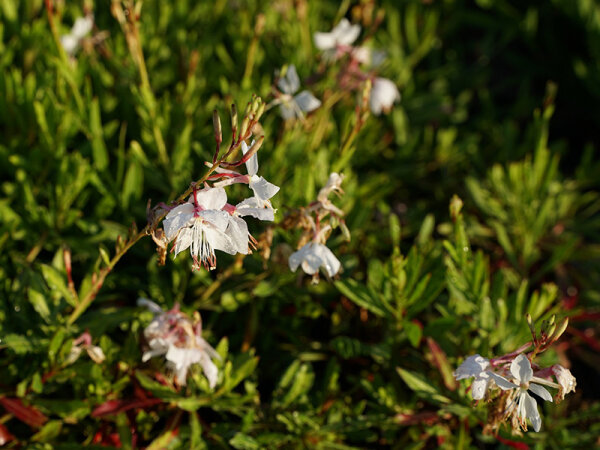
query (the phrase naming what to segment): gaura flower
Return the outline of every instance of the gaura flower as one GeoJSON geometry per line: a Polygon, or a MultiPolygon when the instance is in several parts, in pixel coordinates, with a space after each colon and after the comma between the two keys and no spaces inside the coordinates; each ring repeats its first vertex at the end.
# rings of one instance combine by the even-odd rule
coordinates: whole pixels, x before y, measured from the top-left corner
{"type": "Polygon", "coordinates": [[[65,52],[70,56],[74,56],[79,49],[82,41],[92,30],[94,22],[94,19],[92,15],[88,15],[84,17],[80,17],[76,19],[70,33],[62,36],[60,40],[65,52]]]}
{"type": "Polygon", "coordinates": [[[275,104],[280,104],[280,110],[282,117],[286,120],[297,118],[301,119],[304,118],[304,113],[308,113],[316,109],[321,105],[321,101],[316,98],[309,91],[305,90],[294,96],[293,95],[300,89],[300,81],[294,65],[293,64],[288,67],[284,77],[280,78],[277,83],[278,88],[282,93],[278,99],[276,99],[275,104]]]}
{"type": "Polygon", "coordinates": [[[530,391],[545,400],[552,402],[552,396],[545,388],[537,384],[531,382],[533,375],[533,370],[529,361],[526,355],[520,353],[512,362],[510,368],[511,375],[518,384],[513,383],[506,378],[493,372],[489,371],[488,373],[500,389],[505,390],[515,389],[515,393],[511,400],[509,407],[509,411],[515,413],[523,429],[527,431],[526,419],[530,420],[536,432],[540,431],[541,425],[541,420],[535,399],[527,392],[530,391]]]}
{"type": "Polygon", "coordinates": [[[328,198],[331,193],[334,192],[338,194],[343,194],[343,191],[341,187],[344,177],[344,175],[333,172],[330,175],[328,180],[326,184],[319,192],[317,196],[317,201],[321,203],[321,205],[324,209],[329,211],[340,217],[344,215],[344,212],[334,205],[328,198]]]}
{"type": "Polygon", "coordinates": [[[305,273],[310,275],[314,275],[318,273],[320,267],[322,267],[327,275],[331,278],[339,272],[341,266],[340,262],[331,251],[328,247],[323,244],[316,242],[309,242],[289,257],[289,269],[295,272],[300,264],[305,273]]]}
{"type": "Polygon", "coordinates": [[[147,299],[139,298],[137,306],[145,306],[156,315],[143,332],[150,348],[142,356],[143,363],[156,356],[165,355],[168,367],[174,370],[178,385],[185,385],[188,371],[191,365],[199,363],[212,389],[216,386],[218,375],[218,370],[212,359],[220,360],[220,356],[201,336],[201,321],[194,323],[189,317],[180,311],[177,305],[171,310],[165,312],[155,303],[147,299]]]}
{"type": "Polygon", "coordinates": [[[369,102],[371,111],[376,115],[379,115],[383,112],[389,111],[395,102],[400,99],[400,94],[395,84],[391,80],[383,78],[376,77],[373,82],[369,102]]]}
{"type": "Polygon", "coordinates": [[[223,209],[227,204],[227,197],[224,189],[220,187],[215,187],[194,191],[188,201],[172,209],[167,215],[163,222],[166,240],[170,242],[175,240],[175,244],[172,250],[176,256],[182,251],[189,248],[194,262],[194,268],[199,268],[200,264],[207,268],[213,269],[216,265],[215,249],[233,255],[237,253],[248,254],[249,235],[247,225],[244,220],[237,216],[233,216],[223,209]]]}
{"type": "Polygon", "coordinates": [[[92,345],[92,338],[89,332],[86,331],[73,341],[71,350],[65,362],[68,365],[74,363],[79,357],[83,350],[86,350],[88,355],[95,363],[100,364],[106,359],[102,349],[98,346],[92,345]]]}
{"type": "Polygon", "coordinates": [[[385,60],[387,55],[385,51],[373,49],[369,47],[362,46],[354,49],[352,55],[357,61],[368,66],[372,68],[376,68],[382,65],[385,60]]]}
{"type": "Polygon", "coordinates": [[[471,386],[471,392],[473,400],[480,400],[485,396],[490,380],[490,376],[487,372],[487,370],[490,366],[488,359],[484,358],[478,354],[470,356],[452,373],[457,380],[473,377],[475,378],[471,386]]]}
{"type": "MultiPolygon", "coordinates": [[[[257,176],[258,168],[258,163],[257,154],[253,154],[246,163],[248,174],[248,181],[249,187],[254,191],[254,196],[244,200],[236,205],[236,213],[242,216],[249,215],[261,220],[274,221],[274,212],[270,200],[281,188],[269,182],[261,176],[257,176]]],[[[243,141],[241,147],[243,154],[247,153],[249,149],[248,145],[243,141]]]]}
{"type": "Polygon", "coordinates": [[[571,392],[575,392],[576,384],[576,379],[569,370],[560,365],[556,364],[557,365],[552,366],[552,372],[555,376],[559,386],[558,399],[563,400],[565,395],[571,392]]]}
{"type": "Polygon", "coordinates": [[[339,47],[347,47],[352,45],[356,40],[360,34],[361,28],[359,25],[353,25],[344,17],[333,29],[331,32],[318,32],[314,33],[314,41],[317,48],[326,52],[325,56],[329,58],[334,57],[339,47]]]}

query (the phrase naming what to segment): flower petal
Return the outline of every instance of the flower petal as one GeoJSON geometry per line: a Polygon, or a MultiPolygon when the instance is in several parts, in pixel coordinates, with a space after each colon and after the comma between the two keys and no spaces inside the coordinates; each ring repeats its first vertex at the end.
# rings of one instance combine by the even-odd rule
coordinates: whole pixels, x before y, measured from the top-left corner
{"type": "Polygon", "coordinates": [[[336,39],[333,33],[323,32],[315,32],[313,36],[315,45],[318,49],[322,50],[326,50],[335,48],[336,44],[336,39]]]}
{"type": "Polygon", "coordinates": [[[301,248],[295,252],[291,254],[288,261],[290,269],[295,272],[299,266],[305,258],[307,253],[309,252],[311,247],[311,243],[308,243],[301,248]]]}
{"type": "Polygon", "coordinates": [[[547,401],[553,402],[553,400],[552,396],[548,391],[548,390],[541,386],[534,383],[531,383],[528,389],[543,399],[547,401]]]}
{"type": "Polygon", "coordinates": [[[503,390],[506,390],[518,388],[519,386],[511,382],[502,376],[498,375],[493,372],[489,371],[485,372],[494,380],[497,386],[503,390]]]}
{"type": "Polygon", "coordinates": [[[206,227],[204,230],[206,240],[212,249],[222,251],[229,254],[233,255],[237,253],[236,245],[232,242],[231,238],[227,235],[225,231],[220,231],[215,228],[211,227],[206,227]]]}
{"type": "Polygon", "coordinates": [[[522,383],[528,383],[531,379],[533,375],[533,371],[530,363],[526,355],[520,354],[513,360],[510,367],[510,371],[513,376],[517,380],[522,383]]]}
{"type": "Polygon", "coordinates": [[[265,201],[273,197],[280,189],[279,187],[269,182],[262,177],[258,177],[258,178],[250,180],[249,186],[253,191],[256,197],[260,200],[265,201]]]}
{"type": "Polygon", "coordinates": [[[307,113],[312,111],[316,109],[321,106],[321,101],[314,96],[310,91],[304,90],[294,97],[294,100],[298,106],[302,111],[307,113]]]}
{"type": "Polygon", "coordinates": [[[193,241],[193,228],[183,228],[180,232],[177,238],[174,249],[174,258],[181,252],[185,250],[191,246],[193,241]]]}
{"type": "Polygon", "coordinates": [[[249,235],[248,228],[246,223],[243,219],[239,217],[231,216],[229,221],[229,225],[226,231],[227,236],[228,236],[233,244],[236,251],[242,254],[249,254],[249,235]]]}
{"type": "Polygon", "coordinates": [[[292,101],[285,102],[285,101],[279,105],[281,115],[284,120],[288,120],[293,119],[297,117],[297,112],[295,108],[295,103],[292,101]]]}
{"type": "Polygon", "coordinates": [[[474,380],[471,386],[471,392],[473,400],[479,400],[484,397],[488,387],[489,382],[489,378],[480,378],[474,380]]]}
{"type": "Polygon", "coordinates": [[[391,80],[379,77],[374,80],[369,100],[371,110],[375,115],[379,115],[382,111],[387,110],[392,107],[392,106],[396,100],[400,99],[400,94],[395,84],[391,80]]]}
{"type": "Polygon", "coordinates": [[[207,188],[200,190],[196,192],[196,201],[198,205],[205,209],[210,209],[219,210],[223,208],[227,202],[227,197],[226,193],[224,189],[220,187],[215,187],[213,188],[207,188]]]}
{"type": "Polygon", "coordinates": [[[530,420],[533,427],[536,432],[539,432],[541,425],[541,418],[538,410],[536,401],[528,393],[524,392],[521,395],[520,404],[521,402],[524,408],[520,412],[524,412],[525,416],[530,420]]]}
{"type": "MultiPolygon", "coordinates": [[[[198,214],[203,220],[207,222],[219,231],[224,232],[228,226],[229,220],[230,215],[226,211],[220,210],[214,210],[204,210],[199,212],[198,214]]],[[[210,225],[205,224],[205,228],[210,225]]]]}
{"type": "Polygon", "coordinates": [[[294,94],[299,89],[300,85],[300,81],[296,70],[295,65],[291,64],[288,67],[284,77],[279,79],[277,85],[280,90],[284,93],[290,95],[294,94]]]}
{"type": "MultiPolygon", "coordinates": [[[[258,168],[258,164],[257,155],[256,153],[250,157],[248,161],[245,162],[248,173],[251,177],[257,174],[258,168]]],[[[255,143],[252,140],[250,147],[242,140],[241,147],[242,153],[245,155],[249,150],[249,148],[255,143]]]]}
{"type": "Polygon", "coordinates": [[[184,203],[172,209],[163,221],[163,226],[167,240],[170,242],[176,237],[178,232],[183,228],[189,226],[194,219],[194,206],[190,203],[184,203]]]}
{"type": "Polygon", "coordinates": [[[361,29],[360,25],[353,25],[344,17],[332,31],[338,45],[351,45],[358,37],[360,33],[361,29]]]}
{"type": "Polygon", "coordinates": [[[199,362],[206,377],[209,383],[209,387],[213,390],[217,382],[218,374],[218,369],[207,354],[203,354],[199,362]]]}
{"type": "Polygon", "coordinates": [[[274,209],[270,208],[260,208],[242,207],[236,209],[237,214],[241,216],[250,216],[263,221],[274,221],[274,209]]]}
{"type": "Polygon", "coordinates": [[[337,274],[341,267],[341,263],[333,253],[327,246],[320,244],[314,244],[319,246],[321,248],[317,251],[320,255],[321,260],[321,264],[324,268],[329,277],[333,277],[336,273],[337,274]]]}
{"type": "Polygon", "coordinates": [[[470,377],[476,377],[478,376],[489,367],[489,360],[480,356],[479,354],[475,354],[468,357],[464,361],[453,373],[454,377],[458,380],[470,377]]]}
{"type": "Polygon", "coordinates": [[[145,307],[155,314],[161,314],[164,312],[162,308],[156,303],[146,298],[138,298],[137,302],[137,306],[141,307],[145,307]]]}

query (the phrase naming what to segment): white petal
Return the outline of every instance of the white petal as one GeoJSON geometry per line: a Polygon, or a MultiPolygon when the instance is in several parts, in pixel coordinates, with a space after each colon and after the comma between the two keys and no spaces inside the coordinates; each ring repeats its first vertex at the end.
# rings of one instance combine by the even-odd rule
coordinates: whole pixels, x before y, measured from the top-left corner
{"type": "Polygon", "coordinates": [[[320,244],[317,244],[320,248],[318,252],[321,259],[321,264],[324,268],[329,277],[333,277],[340,270],[341,264],[340,262],[330,249],[324,245],[320,244]]]}
{"type": "Polygon", "coordinates": [[[539,432],[541,425],[541,417],[540,417],[536,402],[530,395],[524,392],[519,402],[523,404],[523,408],[521,412],[524,412],[525,417],[529,419],[536,432],[539,432]]]}
{"type": "Polygon", "coordinates": [[[395,84],[391,80],[383,78],[375,78],[372,88],[369,101],[371,110],[375,115],[379,115],[384,110],[390,109],[396,100],[400,99],[400,94],[395,84]]]}
{"type": "Polygon", "coordinates": [[[146,298],[138,298],[137,303],[138,307],[145,307],[155,314],[161,314],[164,312],[160,306],[156,303],[146,298]]]}
{"type": "Polygon", "coordinates": [[[295,104],[292,100],[291,102],[282,102],[280,105],[280,112],[284,120],[289,120],[297,117],[297,112],[295,108],[295,104]]]}
{"type": "Polygon", "coordinates": [[[234,245],[236,251],[242,254],[248,254],[249,240],[249,234],[247,225],[245,221],[239,217],[232,216],[230,219],[229,225],[226,231],[227,236],[229,237],[234,245]]]}
{"type": "MultiPolygon", "coordinates": [[[[249,158],[249,160],[245,162],[247,169],[248,175],[252,176],[257,174],[258,169],[258,165],[257,154],[255,153],[254,155],[249,158]]],[[[250,147],[244,142],[246,141],[242,141],[241,148],[244,155],[248,152],[249,148],[254,144],[254,141],[252,141],[250,147]]]]}
{"type": "Polygon", "coordinates": [[[94,362],[98,364],[102,363],[105,359],[105,355],[102,350],[99,346],[95,346],[91,345],[86,347],[86,352],[87,350],[88,355],[94,362]]]}
{"type": "Polygon", "coordinates": [[[265,201],[273,197],[280,189],[279,187],[269,182],[262,177],[258,177],[257,179],[251,179],[249,186],[253,191],[256,197],[260,200],[265,201]]]}
{"type": "Polygon", "coordinates": [[[495,374],[494,372],[488,371],[487,373],[495,382],[497,386],[503,390],[507,390],[512,389],[520,387],[519,386],[511,382],[502,376],[495,374]]]}
{"type": "Polygon", "coordinates": [[[224,232],[228,225],[230,215],[226,211],[220,210],[206,210],[198,212],[198,216],[201,217],[205,221],[210,223],[213,227],[222,232],[224,232]]]}
{"type": "Polygon", "coordinates": [[[94,21],[93,20],[93,16],[87,16],[85,17],[81,17],[77,18],[71,30],[71,34],[76,38],[80,40],[92,31],[94,21]]]}
{"type": "Polygon", "coordinates": [[[194,206],[190,203],[185,203],[178,206],[171,210],[163,221],[163,226],[167,240],[170,242],[177,236],[177,234],[182,228],[190,226],[194,219],[194,206]]]}
{"type": "Polygon", "coordinates": [[[266,207],[264,208],[258,208],[242,206],[243,207],[236,207],[236,213],[241,216],[250,216],[260,220],[267,221],[274,221],[274,209],[266,207]]]}
{"type": "Polygon", "coordinates": [[[288,66],[285,76],[279,79],[277,84],[279,89],[284,93],[290,95],[294,94],[298,90],[300,86],[300,81],[295,67],[292,63],[292,65],[288,66]]]}
{"type": "Polygon", "coordinates": [[[311,243],[308,243],[301,248],[295,252],[291,254],[288,261],[290,269],[295,272],[299,266],[305,258],[305,256],[309,251],[311,247],[311,243]]]}
{"type": "Polygon", "coordinates": [[[212,361],[208,355],[204,354],[203,355],[199,362],[207,379],[209,383],[210,388],[213,389],[217,382],[218,374],[218,370],[216,366],[212,361]]]}
{"type": "Polygon", "coordinates": [[[531,383],[528,389],[543,399],[550,402],[553,402],[553,399],[551,395],[548,391],[548,390],[541,386],[533,383],[531,383]]]}
{"type": "Polygon", "coordinates": [[[465,359],[465,360],[457,369],[453,374],[456,379],[459,380],[470,377],[476,377],[478,376],[489,367],[489,360],[480,356],[479,354],[475,354],[465,359]]]}
{"type": "Polygon", "coordinates": [[[183,228],[177,237],[177,238],[174,250],[174,255],[175,257],[181,252],[185,250],[191,246],[193,242],[194,233],[192,228],[183,228]]]}
{"type": "Polygon", "coordinates": [[[79,41],[76,37],[71,34],[61,36],[60,41],[62,46],[65,51],[69,56],[73,56],[79,47],[79,41]]]}
{"type": "Polygon", "coordinates": [[[473,400],[480,400],[484,397],[488,387],[489,379],[480,378],[473,381],[471,388],[471,392],[473,400]]]}
{"type": "Polygon", "coordinates": [[[221,360],[221,357],[217,352],[206,340],[199,336],[196,336],[196,342],[199,347],[211,358],[214,359],[221,360]]]}
{"type": "Polygon", "coordinates": [[[510,371],[513,376],[517,380],[522,383],[526,383],[530,381],[533,375],[533,371],[530,363],[528,359],[525,354],[520,354],[513,360],[510,367],[510,371]]]}
{"type": "Polygon", "coordinates": [[[361,29],[360,25],[351,25],[347,19],[343,18],[337,26],[332,30],[332,34],[334,34],[338,45],[351,45],[358,37],[360,33],[361,29]]]}
{"type": "Polygon", "coordinates": [[[326,50],[335,48],[336,44],[336,40],[335,36],[331,33],[323,32],[317,32],[313,34],[315,46],[321,50],[326,50]]]}
{"type": "Polygon", "coordinates": [[[81,347],[77,345],[73,345],[65,361],[65,364],[68,365],[74,363],[79,357],[82,351],[81,347]]]}
{"type": "Polygon", "coordinates": [[[214,250],[219,250],[229,254],[233,255],[237,253],[237,248],[225,231],[220,231],[214,228],[210,227],[206,227],[204,230],[206,240],[214,250]]]}
{"type": "Polygon", "coordinates": [[[552,366],[552,371],[556,377],[558,384],[562,387],[559,393],[564,399],[564,395],[572,391],[575,391],[576,385],[576,380],[570,371],[559,364],[552,366]]]}
{"type": "Polygon", "coordinates": [[[227,202],[227,197],[226,193],[224,189],[219,187],[213,188],[207,188],[200,190],[196,192],[196,200],[199,206],[205,209],[210,209],[219,210],[223,208],[227,202]]]}
{"type": "Polygon", "coordinates": [[[310,112],[316,109],[321,105],[321,101],[314,96],[313,94],[306,90],[305,90],[300,93],[294,97],[294,99],[299,108],[304,112],[310,112]]]}

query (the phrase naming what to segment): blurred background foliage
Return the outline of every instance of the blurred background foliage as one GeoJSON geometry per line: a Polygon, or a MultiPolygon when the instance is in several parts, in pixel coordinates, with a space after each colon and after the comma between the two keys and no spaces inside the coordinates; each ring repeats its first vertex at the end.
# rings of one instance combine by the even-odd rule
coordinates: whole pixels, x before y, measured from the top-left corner
{"type": "MultiPolygon", "coordinates": [[[[1,0],[0,5],[0,391],[0,432],[7,448],[75,448],[98,445],[128,448],[510,448],[592,448],[600,435],[600,326],[600,165],[598,157],[600,110],[600,7],[594,0],[459,0],[305,1],[144,1],[138,19],[149,82],[141,75],[120,25],[111,12],[120,1],[53,1],[56,33],[53,37],[44,0],[1,0]],[[90,291],[94,274],[133,222],[145,225],[147,200],[170,202],[200,176],[213,151],[212,110],[217,109],[224,119],[232,102],[241,109],[254,93],[270,101],[275,70],[294,62],[303,84],[324,102],[305,122],[284,123],[274,108],[261,121],[265,142],[259,154],[263,176],[283,188],[274,200],[279,222],[288,211],[312,201],[332,170],[343,172],[345,196],[337,203],[346,213],[352,241],[334,234],[328,243],[345,267],[338,279],[316,285],[287,269],[287,257],[295,245],[294,236],[276,229],[269,261],[256,253],[243,259],[219,253],[218,270],[191,272],[188,255],[158,267],[153,242],[146,238],[128,252],[108,277],[91,308],[71,325],[67,319],[79,297],[90,291]],[[482,433],[488,407],[473,404],[464,384],[455,382],[450,372],[473,352],[488,357],[512,351],[529,339],[525,313],[540,321],[555,314],[572,318],[564,338],[541,358],[548,365],[557,362],[571,368],[578,381],[578,391],[559,405],[544,406],[542,431],[514,437],[506,426],[493,435],[482,433]],[[369,118],[352,146],[339,152],[354,123],[357,93],[338,90],[337,64],[326,67],[312,43],[312,32],[329,30],[344,16],[368,30],[379,13],[384,17],[369,44],[388,53],[379,75],[393,79],[403,96],[389,115],[369,118]],[[134,305],[142,295],[168,308],[179,302],[184,312],[201,311],[206,337],[223,357],[218,387],[212,393],[199,370],[193,370],[187,386],[178,390],[160,378],[165,366],[159,359],[141,364],[142,332],[152,316],[134,305]],[[55,37],[66,33],[84,10],[93,11],[96,29],[72,62],[58,48],[55,37]],[[108,358],[100,365],[83,356],[72,365],[65,364],[74,338],[87,329],[108,358]],[[71,250],[75,288],[68,285],[62,250],[71,250]]],[[[264,224],[250,223],[255,238],[263,236],[264,224]]],[[[244,191],[234,186],[227,194],[241,200],[244,191]]]]}

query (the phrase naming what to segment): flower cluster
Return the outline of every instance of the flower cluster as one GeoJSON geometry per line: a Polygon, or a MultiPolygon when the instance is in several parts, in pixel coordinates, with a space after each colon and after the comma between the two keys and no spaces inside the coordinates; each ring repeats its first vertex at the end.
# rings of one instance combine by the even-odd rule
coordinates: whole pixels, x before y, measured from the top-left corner
{"type": "Polygon", "coordinates": [[[214,269],[216,265],[215,249],[232,255],[249,253],[256,242],[249,232],[248,227],[243,217],[248,216],[267,221],[273,221],[275,212],[269,200],[279,191],[279,187],[258,176],[258,163],[257,152],[263,142],[262,138],[248,146],[246,140],[251,134],[250,121],[246,119],[251,116],[253,121],[257,121],[260,116],[261,102],[255,102],[249,106],[249,112],[242,126],[242,131],[236,142],[235,135],[229,150],[221,160],[217,161],[221,140],[220,122],[216,126],[217,150],[213,164],[215,173],[211,179],[218,180],[211,187],[207,181],[203,189],[198,189],[196,185],[192,185],[192,193],[186,202],[172,207],[164,207],[169,210],[163,222],[164,234],[160,234],[160,238],[154,233],[155,242],[166,249],[167,243],[172,243],[172,252],[176,255],[189,248],[194,263],[192,268],[199,269],[202,265],[207,269],[214,269]],[[236,183],[245,183],[252,189],[253,195],[235,205],[229,204],[224,187],[236,183]],[[243,157],[235,163],[227,163],[225,159],[237,147],[241,148],[243,157]],[[231,169],[237,167],[245,162],[247,171],[245,175],[231,169]]]}
{"type": "MultiPolygon", "coordinates": [[[[492,398],[494,392],[500,391],[500,400],[505,402],[502,416],[492,420],[499,422],[510,416],[512,420],[513,429],[521,428],[526,432],[528,419],[536,432],[541,429],[541,419],[535,398],[531,394],[535,395],[545,401],[553,402],[553,397],[543,385],[558,389],[556,400],[561,401],[566,394],[575,391],[576,380],[569,370],[557,364],[549,368],[542,369],[531,363],[533,359],[539,352],[544,350],[559,337],[562,331],[553,335],[543,334],[543,338],[539,340],[532,329],[534,336],[534,341],[523,346],[516,352],[496,358],[488,359],[477,354],[467,357],[453,374],[457,380],[473,378],[471,386],[471,395],[474,400],[481,400],[487,397],[492,398]],[[533,343],[534,349],[530,354],[521,353],[528,349],[533,343]]],[[[566,329],[566,320],[559,329],[566,329]]]]}
{"type": "Polygon", "coordinates": [[[185,385],[188,371],[191,365],[196,364],[200,365],[209,383],[211,389],[216,386],[218,375],[218,370],[212,359],[220,359],[219,354],[201,337],[202,327],[199,315],[193,320],[179,310],[178,305],[168,311],[164,311],[155,303],[147,299],[140,298],[137,305],[146,307],[156,315],[144,331],[144,336],[150,348],[143,354],[142,361],[146,362],[153,357],[164,355],[168,366],[175,372],[176,382],[180,385],[185,385]]]}
{"type": "Polygon", "coordinates": [[[366,80],[370,80],[372,84],[369,100],[370,108],[374,115],[379,115],[383,112],[388,112],[396,101],[400,100],[400,94],[396,85],[391,80],[376,76],[375,71],[385,61],[385,52],[374,50],[365,46],[353,46],[361,31],[361,27],[356,24],[352,25],[345,17],[335,26],[331,32],[318,32],[314,34],[314,40],[316,47],[323,51],[323,59],[329,62],[338,60],[347,55],[349,59],[341,73],[340,85],[355,88],[366,80]],[[368,73],[361,69],[360,64],[367,68],[368,73]]]}
{"type": "Polygon", "coordinates": [[[349,238],[349,233],[342,218],[344,213],[331,202],[329,195],[334,192],[338,194],[342,194],[341,184],[344,176],[333,172],[329,178],[326,186],[321,189],[316,200],[307,207],[302,209],[296,214],[288,217],[288,222],[304,230],[298,246],[300,248],[289,257],[289,268],[295,272],[300,265],[306,274],[313,275],[313,281],[317,282],[320,267],[322,267],[326,275],[331,278],[341,270],[341,263],[325,244],[329,235],[334,227],[338,225],[343,229],[345,235],[349,238]]]}

